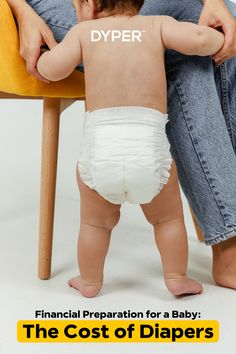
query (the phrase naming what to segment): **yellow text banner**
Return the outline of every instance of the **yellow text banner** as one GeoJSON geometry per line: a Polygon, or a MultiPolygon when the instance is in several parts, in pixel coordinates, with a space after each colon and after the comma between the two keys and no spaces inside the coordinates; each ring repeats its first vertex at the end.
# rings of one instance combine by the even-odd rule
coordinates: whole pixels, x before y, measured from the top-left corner
{"type": "Polygon", "coordinates": [[[92,320],[29,320],[20,320],[17,325],[17,337],[19,342],[39,343],[78,342],[84,343],[115,342],[170,342],[217,342],[219,338],[219,323],[214,320],[161,320],[157,321],[151,320],[106,320],[102,321],[92,320]]]}

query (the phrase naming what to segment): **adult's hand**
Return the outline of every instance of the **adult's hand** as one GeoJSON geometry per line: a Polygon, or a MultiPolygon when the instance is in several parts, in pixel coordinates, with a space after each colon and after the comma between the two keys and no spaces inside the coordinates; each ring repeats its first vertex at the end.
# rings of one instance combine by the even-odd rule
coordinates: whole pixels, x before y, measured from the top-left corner
{"type": "Polygon", "coordinates": [[[23,10],[21,10],[16,17],[18,24],[19,29],[20,45],[20,55],[25,59],[26,63],[26,67],[29,74],[30,74],[39,80],[44,82],[48,82],[38,73],[36,65],[41,52],[41,46],[46,44],[50,49],[56,45],[57,43],[54,38],[53,33],[43,20],[37,15],[29,5],[26,5],[23,10]]]}
{"type": "Polygon", "coordinates": [[[222,64],[225,60],[230,58],[236,55],[236,22],[234,18],[228,9],[223,0],[203,0],[204,5],[199,21],[199,25],[204,25],[215,28],[221,28],[225,36],[225,41],[223,46],[219,52],[212,57],[215,61],[217,65],[222,64]]]}

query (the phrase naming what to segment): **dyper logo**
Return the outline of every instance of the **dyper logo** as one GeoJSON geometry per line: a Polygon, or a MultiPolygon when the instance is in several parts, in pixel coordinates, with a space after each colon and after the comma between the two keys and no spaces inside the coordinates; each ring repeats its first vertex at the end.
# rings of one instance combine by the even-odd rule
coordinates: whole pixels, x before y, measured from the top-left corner
{"type": "Polygon", "coordinates": [[[144,31],[136,30],[121,30],[123,31],[115,30],[111,30],[105,31],[101,30],[92,30],[91,33],[91,41],[93,42],[97,42],[101,40],[103,40],[107,43],[109,39],[113,42],[117,40],[119,40],[123,42],[133,42],[137,41],[140,42],[142,41],[141,36],[144,31]]]}

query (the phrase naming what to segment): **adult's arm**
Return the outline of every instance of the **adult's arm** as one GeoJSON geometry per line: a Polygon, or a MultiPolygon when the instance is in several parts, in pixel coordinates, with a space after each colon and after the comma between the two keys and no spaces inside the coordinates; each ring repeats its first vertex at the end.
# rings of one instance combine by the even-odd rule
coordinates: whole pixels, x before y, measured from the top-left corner
{"type": "Polygon", "coordinates": [[[199,20],[199,24],[209,26],[214,28],[221,27],[224,33],[225,37],[224,45],[220,51],[213,56],[213,58],[216,62],[219,65],[225,61],[225,60],[230,58],[236,55],[236,22],[223,0],[202,0],[203,4],[204,4],[202,12],[199,20]]]}
{"type": "Polygon", "coordinates": [[[55,40],[52,32],[43,20],[43,19],[36,14],[33,9],[29,6],[25,0],[7,0],[16,19],[18,26],[19,30],[20,46],[20,55],[24,58],[26,62],[26,66],[28,73],[32,75],[38,79],[42,81],[47,82],[38,72],[36,67],[38,59],[40,55],[40,50],[41,46],[45,44],[51,49],[57,44],[55,40]]]}

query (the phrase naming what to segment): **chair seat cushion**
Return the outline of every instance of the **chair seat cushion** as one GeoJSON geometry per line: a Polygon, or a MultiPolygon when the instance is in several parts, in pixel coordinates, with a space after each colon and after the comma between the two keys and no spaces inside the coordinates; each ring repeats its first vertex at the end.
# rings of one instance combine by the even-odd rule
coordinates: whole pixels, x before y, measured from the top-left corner
{"type": "Polygon", "coordinates": [[[47,84],[39,81],[27,73],[25,63],[19,54],[19,39],[16,24],[10,8],[6,0],[0,0],[0,91],[25,96],[34,96],[76,98],[83,98],[85,94],[84,85],[84,77],[82,73],[76,70],[67,78],[58,82],[54,82],[47,84]]]}

